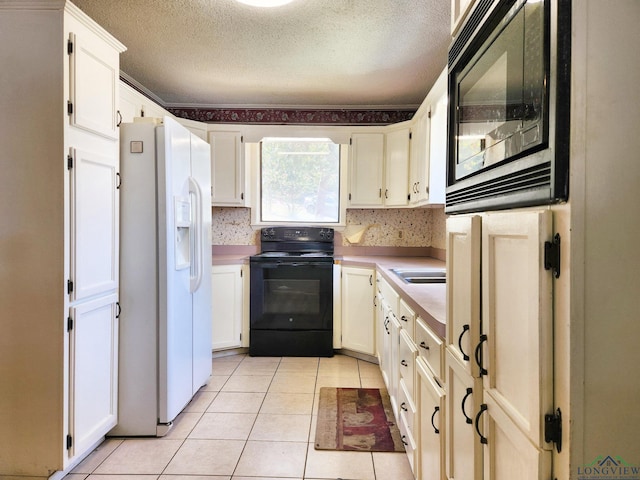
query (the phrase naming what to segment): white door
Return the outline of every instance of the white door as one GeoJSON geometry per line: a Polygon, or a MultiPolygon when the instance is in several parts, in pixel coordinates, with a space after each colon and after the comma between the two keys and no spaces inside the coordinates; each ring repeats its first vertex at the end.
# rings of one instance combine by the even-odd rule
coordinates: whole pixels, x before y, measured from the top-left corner
{"type": "Polygon", "coordinates": [[[70,299],[75,302],[83,300],[100,293],[116,291],[118,284],[119,212],[119,196],[117,186],[117,157],[103,155],[95,151],[73,149],[71,154],[73,165],[71,169],[71,186],[70,190],[71,206],[71,279],[73,286],[70,299]]]}
{"type": "Polygon", "coordinates": [[[374,319],[375,314],[374,299],[374,289],[375,269],[342,266],[342,344],[344,348],[371,355],[375,354],[375,345],[374,340],[375,336],[374,319]]]}
{"type": "Polygon", "coordinates": [[[159,263],[159,360],[159,423],[167,423],[172,421],[193,396],[192,370],[193,350],[193,338],[191,284],[191,206],[189,188],[190,166],[190,132],[170,118],[164,116],[164,125],[157,128],[158,171],[159,263]]]}
{"type": "Polygon", "coordinates": [[[117,294],[112,294],[71,307],[69,321],[70,347],[70,406],[69,431],[73,441],[70,456],[83,452],[107,433],[117,423],[118,347],[117,294]]]}
{"type": "Polygon", "coordinates": [[[478,376],[478,369],[473,357],[474,350],[479,340],[480,332],[480,286],[481,220],[480,216],[452,216],[447,219],[446,225],[447,259],[447,310],[446,343],[447,348],[465,367],[467,373],[474,376],[478,376]]]}
{"type": "Polygon", "coordinates": [[[363,134],[353,134],[351,140],[349,168],[350,187],[349,192],[349,202],[352,207],[374,207],[383,205],[384,145],[384,133],[365,133],[363,134]]]}
{"type": "Polygon", "coordinates": [[[244,180],[244,157],[242,149],[242,134],[238,132],[210,131],[208,135],[211,153],[211,169],[212,201],[213,205],[232,206],[241,206],[245,204],[244,180]]]}
{"type": "Polygon", "coordinates": [[[552,444],[544,442],[544,414],[553,412],[553,395],[552,274],[544,269],[544,241],[552,238],[552,215],[549,210],[527,212],[487,214],[483,219],[482,228],[482,298],[483,366],[488,372],[484,376],[484,389],[529,438],[534,444],[550,448],[552,444]]]}
{"type": "Polygon", "coordinates": [[[243,284],[241,276],[241,265],[216,265],[212,270],[212,308],[210,315],[213,325],[210,345],[214,350],[241,347],[241,336],[243,304],[243,284]]]}
{"type": "Polygon", "coordinates": [[[72,111],[70,115],[71,124],[75,126],[112,139],[118,139],[117,116],[117,107],[119,87],[119,55],[117,51],[97,37],[84,30],[84,26],[77,25],[78,31],[70,34],[69,40],[72,44],[70,86],[71,92],[70,99],[72,111]]]}
{"type": "Polygon", "coordinates": [[[192,394],[207,382],[212,372],[211,337],[212,333],[211,316],[212,305],[211,290],[211,266],[212,260],[211,243],[211,172],[210,149],[209,144],[191,132],[191,171],[192,183],[191,187],[193,227],[192,238],[192,263],[191,280],[193,323],[193,377],[192,394]]]}

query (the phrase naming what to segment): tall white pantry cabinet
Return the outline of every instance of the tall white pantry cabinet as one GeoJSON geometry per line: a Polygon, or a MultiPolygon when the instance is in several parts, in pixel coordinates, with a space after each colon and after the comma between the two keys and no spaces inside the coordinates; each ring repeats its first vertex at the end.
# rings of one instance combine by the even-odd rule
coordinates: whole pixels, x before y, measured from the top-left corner
{"type": "Polygon", "coordinates": [[[640,39],[640,2],[633,0],[582,0],[572,2],[570,190],[567,204],[450,216],[447,221],[448,298],[446,363],[447,407],[446,480],[568,479],[573,480],[622,478],[638,480],[640,464],[640,376],[635,372],[640,362],[640,322],[638,316],[640,309],[640,164],[638,160],[640,117],[640,56],[636,55],[640,39]],[[559,274],[544,269],[544,242],[552,240],[559,234],[559,274]],[[545,441],[546,416],[561,412],[561,445],[545,441]]]}
{"type": "Polygon", "coordinates": [[[68,1],[8,1],[0,3],[0,139],[2,162],[0,197],[0,303],[2,307],[2,332],[0,344],[0,476],[56,477],[80,461],[117,422],[118,269],[119,151],[118,113],[119,55],[126,48],[68,1]]]}

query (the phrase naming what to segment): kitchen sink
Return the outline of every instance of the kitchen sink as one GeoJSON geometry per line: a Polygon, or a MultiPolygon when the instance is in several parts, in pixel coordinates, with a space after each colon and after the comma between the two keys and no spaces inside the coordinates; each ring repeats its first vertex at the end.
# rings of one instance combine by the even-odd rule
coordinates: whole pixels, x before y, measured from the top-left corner
{"type": "Polygon", "coordinates": [[[425,268],[421,269],[401,268],[392,268],[391,271],[405,282],[414,284],[437,283],[446,283],[446,268],[425,268]]]}

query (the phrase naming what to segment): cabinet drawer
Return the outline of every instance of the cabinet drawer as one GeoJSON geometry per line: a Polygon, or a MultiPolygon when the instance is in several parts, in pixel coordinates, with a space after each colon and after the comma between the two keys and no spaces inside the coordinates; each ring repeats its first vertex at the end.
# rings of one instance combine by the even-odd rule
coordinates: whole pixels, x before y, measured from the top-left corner
{"type": "Polygon", "coordinates": [[[399,311],[399,296],[395,290],[391,286],[381,275],[376,275],[376,279],[378,286],[379,291],[383,297],[385,302],[388,304],[392,312],[398,317],[399,311]]]}
{"type": "Polygon", "coordinates": [[[442,340],[423,322],[421,318],[416,319],[416,328],[415,341],[419,356],[424,359],[439,380],[443,379],[443,358],[444,352],[442,340]]]}
{"type": "Polygon", "coordinates": [[[400,298],[399,305],[399,318],[401,322],[402,328],[406,330],[412,340],[416,339],[415,338],[415,320],[416,316],[414,311],[409,306],[402,298],[400,298]]]}
{"type": "Polygon", "coordinates": [[[412,434],[414,433],[416,414],[417,409],[413,398],[407,390],[407,385],[404,379],[400,379],[400,384],[398,401],[399,405],[399,410],[400,414],[405,416],[408,429],[410,430],[412,434]]]}
{"type": "Polygon", "coordinates": [[[406,422],[406,418],[403,413],[400,413],[399,428],[402,441],[405,447],[406,453],[412,470],[415,475],[416,467],[415,460],[416,448],[416,444],[412,434],[408,427],[406,422]]]}
{"type": "Polygon", "coordinates": [[[398,360],[400,376],[404,381],[407,387],[407,391],[411,398],[414,398],[415,366],[415,360],[418,354],[417,349],[407,333],[403,330],[401,330],[400,335],[399,355],[398,360]]]}

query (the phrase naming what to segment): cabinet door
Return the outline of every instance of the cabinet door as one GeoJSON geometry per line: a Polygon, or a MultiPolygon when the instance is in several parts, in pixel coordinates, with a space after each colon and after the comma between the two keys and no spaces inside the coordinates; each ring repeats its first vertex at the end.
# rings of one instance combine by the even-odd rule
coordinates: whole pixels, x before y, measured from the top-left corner
{"type": "Polygon", "coordinates": [[[212,204],[223,206],[245,206],[245,174],[242,136],[240,132],[211,131],[208,135],[208,139],[211,146],[212,204]]]}
{"type": "Polygon", "coordinates": [[[69,344],[70,360],[69,431],[73,441],[70,457],[85,451],[117,424],[118,342],[117,295],[111,294],[70,308],[70,339],[69,344]]]}
{"type": "Polygon", "coordinates": [[[482,431],[487,440],[484,450],[484,480],[511,480],[515,478],[525,480],[546,480],[552,478],[552,452],[536,447],[505,413],[501,407],[489,396],[485,398],[486,409],[483,413],[482,417],[483,422],[482,431]]]}
{"type": "Polygon", "coordinates": [[[544,442],[544,414],[553,411],[552,362],[553,348],[552,325],[552,288],[551,272],[544,269],[544,240],[551,240],[552,224],[552,215],[549,210],[524,212],[488,214],[483,218],[482,231],[482,296],[483,366],[487,371],[483,381],[485,390],[529,438],[534,444],[549,448],[553,445],[544,442]]]}
{"type": "Polygon", "coordinates": [[[445,395],[444,391],[434,378],[426,363],[420,358],[416,361],[418,389],[419,437],[419,480],[444,480],[445,444],[444,439],[446,438],[445,423],[446,414],[445,409],[445,395]]]}
{"type": "Polygon", "coordinates": [[[212,346],[214,350],[219,349],[241,347],[241,337],[243,302],[243,284],[241,274],[241,265],[222,265],[212,267],[212,346]]]}
{"type": "Polygon", "coordinates": [[[480,331],[480,256],[481,234],[481,218],[477,216],[455,216],[447,219],[446,227],[447,253],[447,311],[446,342],[447,348],[465,367],[467,373],[474,376],[478,375],[477,365],[471,361],[473,350],[479,341],[480,331]]]}
{"type": "Polygon", "coordinates": [[[390,132],[386,134],[385,179],[384,204],[389,207],[396,206],[406,206],[409,202],[409,164],[410,132],[408,128],[390,132]]]}
{"type": "Polygon", "coordinates": [[[344,348],[371,355],[375,354],[374,303],[375,289],[374,285],[375,269],[342,266],[342,344],[344,348]]]}
{"type": "Polygon", "coordinates": [[[119,55],[117,51],[100,39],[92,35],[78,25],[79,31],[70,33],[69,41],[72,49],[70,56],[71,65],[70,88],[70,98],[71,106],[70,121],[72,125],[112,139],[118,139],[117,114],[119,79],[119,55]]]}
{"type": "Polygon", "coordinates": [[[482,478],[482,446],[476,435],[473,423],[476,414],[479,410],[482,398],[482,383],[480,379],[471,377],[466,370],[464,366],[451,351],[447,349],[446,358],[446,448],[446,474],[448,480],[472,480],[482,478]]]}
{"type": "Polygon", "coordinates": [[[119,221],[119,196],[117,186],[117,156],[106,156],[94,151],[76,149],[72,152],[71,187],[70,191],[71,205],[71,280],[74,282],[71,301],[79,301],[94,295],[117,290],[118,283],[119,221]]]}
{"type": "Polygon", "coordinates": [[[349,202],[351,207],[383,207],[383,194],[384,138],[383,133],[371,133],[369,134],[353,134],[351,138],[350,155],[349,182],[350,186],[349,195],[349,202]]]}
{"type": "Polygon", "coordinates": [[[428,157],[429,161],[428,180],[428,188],[427,193],[430,204],[445,204],[446,178],[447,140],[448,98],[446,84],[446,68],[434,86],[434,90],[437,88],[442,92],[435,102],[431,106],[429,128],[429,152],[428,157]]]}
{"type": "Polygon", "coordinates": [[[424,203],[428,200],[429,184],[429,143],[430,113],[421,116],[416,122],[412,130],[410,153],[410,178],[409,185],[410,203],[413,205],[419,205],[424,203]]]}

